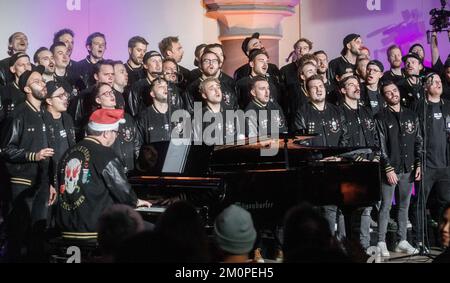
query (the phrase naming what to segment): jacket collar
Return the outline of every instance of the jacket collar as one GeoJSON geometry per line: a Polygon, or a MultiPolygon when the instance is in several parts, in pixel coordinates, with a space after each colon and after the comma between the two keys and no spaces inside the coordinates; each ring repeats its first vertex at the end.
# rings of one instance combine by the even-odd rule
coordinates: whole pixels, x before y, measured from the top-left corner
{"type": "Polygon", "coordinates": [[[40,112],[40,110],[35,108],[27,99],[25,102],[29,107],[30,107],[33,112],[40,112]]]}
{"type": "Polygon", "coordinates": [[[325,101],[324,108],[323,110],[319,110],[316,106],[317,105],[313,104],[310,100],[309,103],[314,110],[321,112],[325,111],[327,108],[327,104],[325,101]]]}
{"type": "Polygon", "coordinates": [[[255,98],[253,98],[253,101],[258,107],[263,108],[267,107],[267,105],[268,104],[264,105],[255,98]]]}
{"type": "Polygon", "coordinates": [[[390,111],[394,113],[402,113],[404,111],[402,106],[401,105],[400,103],[400,111],[398,112],[395,111],[392,107],[388,105],[387,107],[389,110],[390,111]]]}
{"type": "Polygon", "coordinates": [[[86,137],[84,140],[93,142],[97,144],[101,145],[101,142],[96,139],[97,138],[91,137],[86,137]]]}
{"type": "Polygon", "coordinates": [[[359,103],[357,103],[357,107],[358,108],[354,109],[344,101],[344,107],[345,107],[350,110],[355,111],[357,111],[359,108],[359,103]]]}

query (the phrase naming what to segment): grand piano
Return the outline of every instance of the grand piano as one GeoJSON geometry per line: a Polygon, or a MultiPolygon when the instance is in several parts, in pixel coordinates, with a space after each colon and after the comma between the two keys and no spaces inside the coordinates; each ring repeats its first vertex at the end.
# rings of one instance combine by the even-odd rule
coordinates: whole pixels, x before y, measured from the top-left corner
{"type": "Polygon", "coordinates": [[[348,215],[357,208],[374,205],[380,198],[380,167],[378,162],[353,162],[353,155],[370,153],[373,149],[349,148],[311,147],[302,145],[302,141],[310,137],[296,137],[252,143],[247,142],[237,145],[221,146],[177,145],[168,142],[152,144],[153,165],[148,174],[130,177],[129,180],[138,197],[152,201],[157,209],[180,199],[189,201],[195,205],[210,225],[217,214],[225,207],[233,203],[246,208],[252,215],[255,225],[259,229],[273,228],[281,223],[286,212],[293,206],[302,202],[308,202],[314,205],[337,205],[348,215]],[[261,156],[261,150],[267,150],[269,146],[278,146],[278,152],[272,156],[261,156]],[[341,157],[335,162],[334,157],[341,157]]]}

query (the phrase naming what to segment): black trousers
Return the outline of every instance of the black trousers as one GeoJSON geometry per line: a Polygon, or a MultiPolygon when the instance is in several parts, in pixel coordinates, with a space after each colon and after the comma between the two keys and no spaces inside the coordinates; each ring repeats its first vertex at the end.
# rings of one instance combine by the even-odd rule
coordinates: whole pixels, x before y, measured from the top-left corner
{"type": "Polygon", "coordinates": [[[48,208],[47,204],[49,196],[49,185],[45,182],[33,187],[24,185],[14,184],[11,185],[11,200],[8,213],[6,219],[6,257],[9,262],[30,261],[36,262],[44,260],[45,234],[47,226],[47,222],[48,208]]]}
{"type": "Polygon", "coordinates": [[[436,197],[436,207],[432,207],[431,209],[434,213],[440,220],[443,208],[446,204],[450,202],[450,167],[445,168],[425,168],[423,179],[424,186],[423,190],[420,182],[416,183],[416,198],[411,208],[412,216],[412,222],[416,238],[416,240],[420,242],[422,241],[421,236],[423,232],[424,222],[423,216],[425,213],[428,198],[431,192],[435,193],[436,197]]]}

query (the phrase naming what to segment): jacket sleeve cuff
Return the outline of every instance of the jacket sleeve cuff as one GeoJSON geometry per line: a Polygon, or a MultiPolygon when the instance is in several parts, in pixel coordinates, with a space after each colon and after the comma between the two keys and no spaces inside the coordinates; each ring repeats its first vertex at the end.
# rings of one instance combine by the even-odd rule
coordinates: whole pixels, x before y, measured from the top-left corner
{"type": "Polygon", "coordinates": [[[387,165],[385,167],[385,172],[388,173],[396,170],[392,167],[393,166],[387,165]]]}
{"type": "Polygon", "coordinates": [[[360,155],[356,156],[355,160],[356,162],[360,162],[364,160],[365,159],[361,156],[360,155]]]}
{"type": "Polygon", "coordinates": [[[26,155],[26,160],[32,162],[36,161],[36,153],[32,152],[27,152],[26,155]]]}

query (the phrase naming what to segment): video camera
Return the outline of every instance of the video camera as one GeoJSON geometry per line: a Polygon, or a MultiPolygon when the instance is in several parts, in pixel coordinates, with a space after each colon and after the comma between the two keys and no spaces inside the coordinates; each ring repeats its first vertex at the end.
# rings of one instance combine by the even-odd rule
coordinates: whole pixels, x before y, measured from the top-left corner
{"type": "MultiPolygon", "coordinates": [[[[450,24],[449,17],[450,19],[450,11],[446,10],[445,8],[447,4],[447,0],[441,0],[441,8],[439,9],[435,8],[430,11],[431,18],[430,21],[430,25],[434,28],[430,31],[427,31],[428,44],[429,43],[431,43],[431,36],[433,32],[441,32],[445,31],[449,32],[448,28],[450,24]]],[[[449,41],[450,39],[450,33],[449,35],[449,41]]]]}

